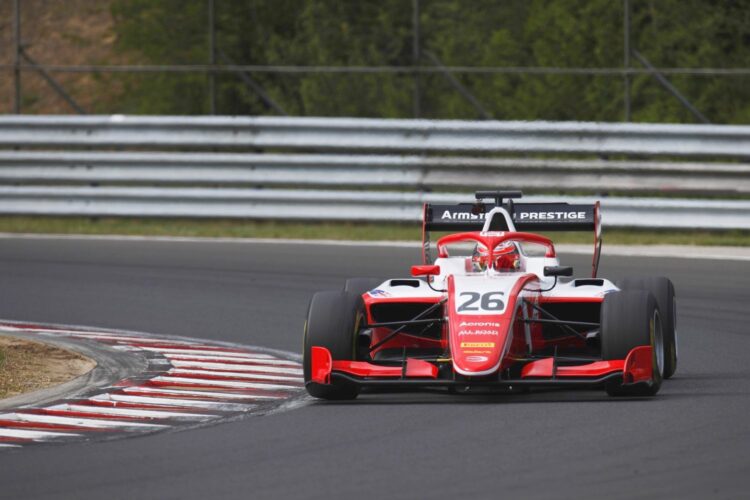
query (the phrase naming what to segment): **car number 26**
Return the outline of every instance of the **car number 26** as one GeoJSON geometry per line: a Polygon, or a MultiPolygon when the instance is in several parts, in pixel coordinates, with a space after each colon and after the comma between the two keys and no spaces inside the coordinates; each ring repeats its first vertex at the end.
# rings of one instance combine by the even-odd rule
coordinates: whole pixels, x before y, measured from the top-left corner
{"type": "Polygon", "coordinates": [[[463,301],[457,306],[457,312],[474,311],[500,311],[504,309],[505,305],[501,297],[505,293],[496,291],[494,292],[488,292],[481,294],[477,292],[461,292],[458,296],[462,298],[466,297],[466,299],[458,299],[463,301]]]}

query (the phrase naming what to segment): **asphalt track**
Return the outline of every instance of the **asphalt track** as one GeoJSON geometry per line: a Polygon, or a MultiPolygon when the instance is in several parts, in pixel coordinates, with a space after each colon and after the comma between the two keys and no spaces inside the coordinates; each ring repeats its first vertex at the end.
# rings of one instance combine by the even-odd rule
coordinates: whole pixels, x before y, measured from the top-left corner
{"type": "MultiPolygon", "coordinates": [[[[647,258],[606,257],[606,246],[600,270],[608,277],[655,273],[671,276],[677,286],[680,360],[677,376],[665,383],[656,399],[616,401],[597,391],[550,392],[508,397],[451,396],[433,393],[367,394],[351,404],[314,403],[289,411],[181,432],[168,432],[118,441],[35,446],[0,454],[0,498],[111,498],[321,498],[606,498],[746,498],[750,479],[750,262],[647,258]]],[[[298,352],[303,318],[309,295],[315,290],[340,287],[347,276],[400,276],[418,257],[418,249],[219,243],[1,239],[0,244],[0,318],[128,329],[245,343],[298,352]]],[[[574,255],[565,260],[585,275],[590,259],[574,255]]]]}

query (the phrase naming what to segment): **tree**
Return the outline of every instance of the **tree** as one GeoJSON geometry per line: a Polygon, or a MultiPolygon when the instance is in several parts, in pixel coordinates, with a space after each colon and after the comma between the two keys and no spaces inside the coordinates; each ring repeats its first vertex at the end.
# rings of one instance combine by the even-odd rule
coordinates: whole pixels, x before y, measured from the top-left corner
{"type": "MultiPolygon", "coordinates": [[[[621,67],[623,63],[623,3],[610,0],[420,0],[421,48],[420,65],[431,66],[435,58],[444,66],[555,67],[621,67]]],[[[215,0],[219,62],[245,65],[350,66],[410,66],[412,62],[412,6],[405,0],[232,0],[215,0]]],[[[750,0],[708,2],[701,0],[632,0],[632,45],[656,67],[750,67],[750,0]]],[[[496,119],[523,119],[620,121],[623,116],[623,79],[621,75],[509,74],[455,74],[451,75],[496,119]]],[[[290,115],[411,117],[414,77],[407,73],[377,73],[353,74],[329,72],[284,73],[257,72],[249,76],[290,115]]],[[[209,61],[208,46],[207,3],[200,0],[115,0],[113,7],[119,48],[150,64],[205,64],[209,61]]],[[[208,112],[207,76],[199,73],[129,76],[122,100],[126,113],[197,114],[208,112]]],[[[748,77],[667,76],[675,86],[714,122],[750,123],[750,86],[748,77]]],[[[648,74],[632,78],[632,114],[634,121],[695,122],[695,117],[648,74]]],[[[444,73],[420,75],[422,117],[475,119],[479,114],[444,73]]],[[[275,111],[233,73],[217,75],[218,111],[222,114],[271,114],[275,111]]]]}

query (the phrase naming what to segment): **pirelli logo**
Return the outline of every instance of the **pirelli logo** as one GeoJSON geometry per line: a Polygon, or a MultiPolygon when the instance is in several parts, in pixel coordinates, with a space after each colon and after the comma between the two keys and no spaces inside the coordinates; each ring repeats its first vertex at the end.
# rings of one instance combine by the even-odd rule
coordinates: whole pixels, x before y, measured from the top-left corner
{"type": "Polygon", "coordinates": [[[463,348],[493,348],[495,347],[495,343],[493,342],[461,342],[460,347],[463,348]]]}

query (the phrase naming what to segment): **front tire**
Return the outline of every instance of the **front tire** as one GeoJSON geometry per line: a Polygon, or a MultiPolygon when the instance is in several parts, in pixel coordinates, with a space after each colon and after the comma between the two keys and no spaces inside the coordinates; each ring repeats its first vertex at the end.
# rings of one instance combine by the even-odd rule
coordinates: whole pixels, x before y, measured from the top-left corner
{"type": "Polygon", "coordinates": [[[664,337],[665,353],[663,377],[665,379],[672,377],[676,370],[678,353],[677,346],[676,321],[676,302],[674,285],[668,278],[659,276],[651,277],[635,277],[625,278],[616,282],[617,287],[623,290],[648,290],[654,295],[660,312],[664,337]]]}
{"type": "Polygon", "coordinates": [[[311,300],[305,325],[303,355],[303,369],[306,389],[312,397],[330,400],[344,400],[357,398],[359,387],[350,383],[338,381],[327,384],[321,384],[311,381],[311,350],[313,346],[324,347],[330,351],[333,360],[355,360],[355,341],[363,315],[363,305],[361,296],[345,291],[325,291],[316,293],[311,300]]]}
{"type": "Polygon", "coordinates": [[[661,387],[664,357],[664,340],[660,314],[654,297],[650,292],[643,290],[628,290],[608,294],[602,303],[601,324],[601,341],[602,359],[607,360],[624,360],[632,349],[639,346],[649,345],[652,347],[653,379],[650,385],[639,384],[632,386],[624,386],[619,382],[610,382],[605,387],[609,396],[654,396],[661,387]]]}

